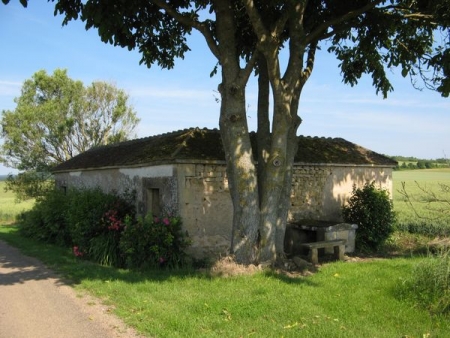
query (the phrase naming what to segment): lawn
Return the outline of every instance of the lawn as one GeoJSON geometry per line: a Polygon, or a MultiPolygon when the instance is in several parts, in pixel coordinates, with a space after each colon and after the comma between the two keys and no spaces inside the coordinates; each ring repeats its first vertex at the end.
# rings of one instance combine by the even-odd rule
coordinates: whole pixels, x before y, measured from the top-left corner
{"type": "Polygon", "coordinates": [[[261,271],[255,274],[230,277],[219,277],[200,270],[168,271],[156,270],[144,272],[136,272],[103,267],[75,258],[69,250],[20,238],[15,227],[0,227],[0,238],[18,247],[25,253],[39,258],[74,282],[74,286],[80,294],[87,291],[103,300],[105,304],[110,305],[121,318],[147,336],[158,337],[300,337],[446,337],[450,335],[450,322],[448,317],[430,316],[427,311],[402,298],[400,290],[403,281],[410,276],[413,266],[424,258],[371,259],[351,262],[335,262],[322,265],[314,275],[290,277],[278,273],[261,271]]]}

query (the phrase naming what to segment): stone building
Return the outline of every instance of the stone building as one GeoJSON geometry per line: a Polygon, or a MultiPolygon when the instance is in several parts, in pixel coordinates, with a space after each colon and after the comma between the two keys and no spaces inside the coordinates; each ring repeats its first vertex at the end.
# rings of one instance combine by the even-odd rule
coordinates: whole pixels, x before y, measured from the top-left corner
{"type": "MultiPolygon", "coordinates": [[[[72,187],[99,187],[107,192],[114,191],[120,194],[129,191],[135,192],[138,212],[142,214],[151,212],[156,215],[175,214],[180,216],[192,242],[189,253],[199,258],[226,254],[229,249],[230,243],[233,210],[229,191],[223,150],[219,131],[195,128],[177,131],[170,133],[94,148],[75,157],[57,166],[54,171],[57,186],[66,189],[72,187]]],[[[397,162],[340,138],[330,138],[304,137],[300,136],[298,153],[295,160],[289,216],[289,222],[294,223],[305,220],[341,222],[341,207],[351,194],[353,185],[360,186],[367,182],[375,181],[378,186],[392,192],[392,171],[397,162]]]]}

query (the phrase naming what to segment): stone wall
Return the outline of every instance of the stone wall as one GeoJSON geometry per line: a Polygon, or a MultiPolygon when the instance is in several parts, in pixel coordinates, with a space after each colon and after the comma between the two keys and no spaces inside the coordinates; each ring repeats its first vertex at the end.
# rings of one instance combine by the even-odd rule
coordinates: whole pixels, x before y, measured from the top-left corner
{"type": "Polygon", "coordinates": [[[291,195],[291,206],[289,214],[289,221],[294,222],[304,219],[309,219],[331,221],[342,221],[341,214],[341,207],[348,199],[352,195],[353,184],[360,188],[367,182],[375,181],[377,187],[387,189],[392,197],[392,168],[373,166],[313,165],[298,165],[294,168],[291,195]]]}
{"type": "Polygon", "coordinates": [[[205,257],[216,257],[219,255],[226,255],[229,251],[231,240],[231,231],[233,215],[233,209],[228,186],[228,181],[226,173],[226,168],[224,165],[206,164],[189,164],[179,168],[178,172],[179,180],[180,215],[183,217],[183,221],[192,241],[192,244],[189,250],[192,255],[198,258],[205,257]]]}

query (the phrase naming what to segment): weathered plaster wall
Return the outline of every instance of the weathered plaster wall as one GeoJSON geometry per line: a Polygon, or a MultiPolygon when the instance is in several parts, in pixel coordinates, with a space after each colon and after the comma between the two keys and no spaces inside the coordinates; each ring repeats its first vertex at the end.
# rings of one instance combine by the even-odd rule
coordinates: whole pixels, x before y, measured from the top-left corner
{"type": "Polygon", "coordinates": [[[184,165],[184,166],[178,170],[179,192],[180,204],[180,214],[183,218],[183,222],[192,242],[190,249],[190,253],[198,258],[216,256],[225,254],[229,251],[231,240],[231,230],[233,213],[233,209],[229,192],[225,165],[194,164],[184,165]]]}
{"type": "Polygon", "coordinates": [[[367,182],[375,181],[377,187],[387,189],[392,197],[392,169],[383,167],[324,165],[298,165],[294,168],[291,196],[291,206],[289,216],[291,223],[301,219],[309,219],[333,221],[341,221],[341,208],[351,195],[354,183],[357,187],[361,187],[367,182]]]}

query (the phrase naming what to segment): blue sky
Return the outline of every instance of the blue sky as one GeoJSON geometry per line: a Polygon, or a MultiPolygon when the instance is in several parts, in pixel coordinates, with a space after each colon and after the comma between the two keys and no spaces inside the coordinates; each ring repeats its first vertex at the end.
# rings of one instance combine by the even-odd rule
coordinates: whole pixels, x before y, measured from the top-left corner
{"type": "MultiPolygon", "coordinates": [[[[12,2],[8,5],[0,4],[0,39],[1,43],[0,64],[0,110],[11,110],[15,108],[14,98],[20,96],[22,83],[41,68],[52,74],[56,68],[67,69],[70,78],[81,81],[86,85],[98,80],[111,82],[128,93],[132,104],[141,119],[137,132],[139,138],[191,127],[218,128],[219,110],[217,87],[221,76],[208,77],[216,62],[199,33],[190,37],[191,52],[171,70],[160,70],[156,64],[151,69],[139,64],[140,54],[102,43],[95,30],[85,31],[82,22],[72,22],[62,28],[62,17],[53,17],[53,3],[31,1],[25,10],[18,2],[12,2]]],[[[336,61],[323,49],[318,55],[314,71],[302,94],[299,113],[303,120],[298,134],[325,137],[341,137],[382,154],[410,156],[421,158],[441,158],[450,156],[450,99],[441,98],[439,94],[427,90],[419,91],[414,89],[409,80],[401,77],[399,70],[392,70],[391,79],[395,89],[385,101],[380,95],[376,96],[370,77],[363,78],[358,86],[352,87],[343,84],[336,61]]],[[[256,125],[256,83],[252,78],[247,87],[247,104],[250,129],[254,130],[256,125]]],[[[0,166],[0,175],[16,171],[0,166]]]]}

